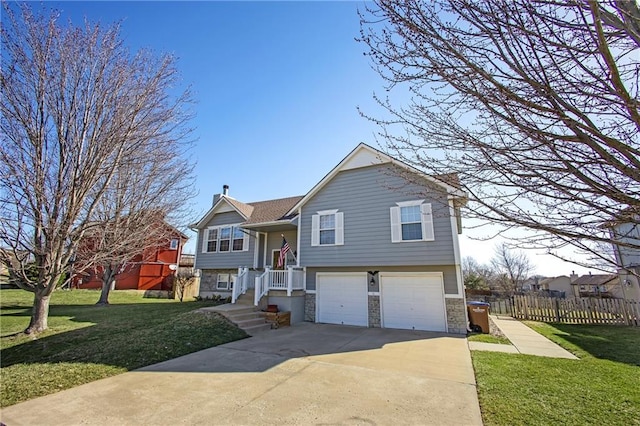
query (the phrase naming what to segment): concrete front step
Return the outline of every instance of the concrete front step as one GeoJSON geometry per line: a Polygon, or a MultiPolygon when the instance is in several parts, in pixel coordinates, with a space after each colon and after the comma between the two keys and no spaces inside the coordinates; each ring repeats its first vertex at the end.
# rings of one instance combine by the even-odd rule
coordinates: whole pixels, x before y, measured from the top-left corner
{"type": "Polygon", "coordinates": [[[254,319],[258,318],[264,321],[265,317],[264,313],[260,312],[252,311],[253,312],[240,313],[236,313],[230,314],[230,315],[226,317],[232,321],[232,322],[236,323],[236,322],[250,319],[254,319]]]}
{"type": "Polygon", "coordinates": [[[237,300],[236,299],[236,304],[245,305],[254,305],[254,292],[253,290],[249,290],[244,294],[239,296],[237,300]]]}
{"type": "Polygon", "coordinates": [[[253,336],[256,334],[267,331],[267,330],[271,330],[271,324],[265,323],[262,324],[253,326],[252,326],[245,328],[243,328],[244,331],[251,336],[253,336]]]}
{"type": "Polygon", "coordinates": [[[239,315],[256,312],[256,308],[253,306],[248,306],[233,304],[228,304],[224,305],[220,305],[215,307],[209,308],[201,308],[204,309],[209,310],[220,313],[226,317],[237,315],[239,315]]]}
{"type": "Polygon", "coordinates": [[[227,318],[230,321],[250,335],[266,330],[271,329],[271,324],[265,322],[264,313],[260,311],[254,305],[226,304],[213,307],[201,308],[203,310],[216,312],[221,314],[227,318]]]}
{"type": "Polygon", "coordinates": [[[255,326],[260,325],[264,325],[265,323],[265,318],[263,317],[255,317],[253,318],[245,319],[237,321],[238,320],[232,320],[237,326],[246,331],[246,329],[255,326]]]}

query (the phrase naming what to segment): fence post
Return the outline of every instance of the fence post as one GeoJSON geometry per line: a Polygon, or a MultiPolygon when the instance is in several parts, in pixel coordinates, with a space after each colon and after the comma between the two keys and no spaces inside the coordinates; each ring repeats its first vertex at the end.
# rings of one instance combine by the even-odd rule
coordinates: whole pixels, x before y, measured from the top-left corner
{"type": "Polygon", "coordinates": [[[559,300],[558,298],[554,298],[555,304],[556,322],[560,323],[560,313],[559,304],[559,300]]]}

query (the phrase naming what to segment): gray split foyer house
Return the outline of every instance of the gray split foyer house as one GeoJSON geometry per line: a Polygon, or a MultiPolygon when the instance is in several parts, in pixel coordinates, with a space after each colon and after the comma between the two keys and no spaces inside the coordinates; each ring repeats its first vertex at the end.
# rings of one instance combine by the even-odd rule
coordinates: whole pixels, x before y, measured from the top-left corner
{"type": "Polygon", "coordinates": [[[424,330],[464,334],[467,328],[466,308],[461,271],[458,238],[461,228],[459,211],[466,201],[466,194],[457,188],[455,176],[430,177],[365,144],[360,144],[304,196],[249,203],[240,202],[230,196],[226,184],[222,193],[214,196],[212,208],[192,228],[198,232],[195,266],[201,273],[200,295],[206,297],[215,294],[232,297],[232,303],[248,297],[257,308],[276,303],[281,311],[291,311],[291,323],[304,321],[372,327],[424,330]],[[283,266],[277,267],[284,238],[290,247],[283,266]]]}

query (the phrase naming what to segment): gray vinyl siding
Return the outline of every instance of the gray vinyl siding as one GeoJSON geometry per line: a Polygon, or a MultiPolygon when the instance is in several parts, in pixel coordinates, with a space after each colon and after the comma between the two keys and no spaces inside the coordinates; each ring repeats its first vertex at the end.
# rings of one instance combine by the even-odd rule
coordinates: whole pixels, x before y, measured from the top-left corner
{"type": "MultiPolygon", "coordinates": [[[[267,239],[267,257],[265,265],[269,265],[272,267],[275,265],[271,265],[272,261],[272,256],[273,250],[279,250],[282,245],[282,233],[291,248],[291,252],[297,252],[297,231],[286,231],[284,232],[269,232],[267,239]]],[[[288,256],[288,265],[295,265],[292,260],[291,253],[288,256]]]]}
{"type": "Polygon", "coordinates": [[[196,250],[195,269],[217,269],[236,268],[242,266],[253,267],[254,261],[255,237],[254,239],[255,232],[251,231],[251,236],[249,239],[249,251],[233,252],[234,251],[224,252],[206,253],[202,252],[202,239],[204,234],[203,230],[210,226],[216,226],[241,223],[245,220],[237,212],[225,212],[214,215],[210,222],[205,226],[198,230],[198,234],[196,250]]]}
{"type": "Polygon", "coordinates": [[[435,192],[425,187],[407,184],[403,179],[395,175],[384,165],[341,171],[314,196],[302,206],[300,248],[302,266],[315,267],[366,265],[374,266],[433,265],[454,265],[455,260],[449,207],[446,203],[446,194],[435,192]],[[391,243],[390,209],[398,202],[423,199],[432,205],[435,241],[428,241],[391,243]],[[311,228],[312,216],[319,211],[337,209],[344,214],[344,246],[311,246],[311,228]]]}
{"type": "MultiPolygon", "coordinates": [[[[444,284],[445,294],[452,295],[458,295],[458,290],[455,266],[451,265],[436,265],[432,266],[380,266],[340,267],[318,268],[312,268],[308,267],[306,271],[306,290],[316,290],[316,274],[319,272],[365,272],[369,271],[388,272],[442,272],[444,277],[444,284]]],[[[374,286],[368,285],[368,292],[379,292],[379,282],[376,277],[374,286]]]]}

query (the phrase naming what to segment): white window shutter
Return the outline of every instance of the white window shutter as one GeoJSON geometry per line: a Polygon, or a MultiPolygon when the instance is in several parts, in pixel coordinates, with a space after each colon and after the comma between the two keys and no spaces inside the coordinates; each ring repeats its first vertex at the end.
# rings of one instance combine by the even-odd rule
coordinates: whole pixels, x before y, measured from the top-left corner
{"type": "Polygon", "coordinates": [[[420,206],[421,210],[422,228],[423,240],[428,241],[432,241],[435,239],[434,237],[433,218],[431,204],[425,203],[420,206]]]}
{"type": "Polygon", "coordinates": [[[402,240],[401,226],[400,217],[400,207],[395,206],[390,208],[391,228],[391,237],[392,243],[401,242],[402,240]]]}
{"type": "Polygon", "coordinates": [[[249,251],[250,236],[249,232],[243,229],[243,250],[241,251],[249,251]]]}
{"type": "Polygon", "coordinates": [[[344,245],[344,229],[343,212],[339,212],[335,214],[335,245],[344,245]]]}
{"type": "Polygon", "coordinates": [[[202,230],[202,232],[203,237],[202,238],[202,252],[205,253],[207,252],[208,245],[209,229],[206,229],[202,230]]]}
{"type": "Polygon", "coordinates": [[[312,216],[312,229],[311,242],[311,246],[319,246],[319,214],[318,216],[317,214],[312,216]]]}

